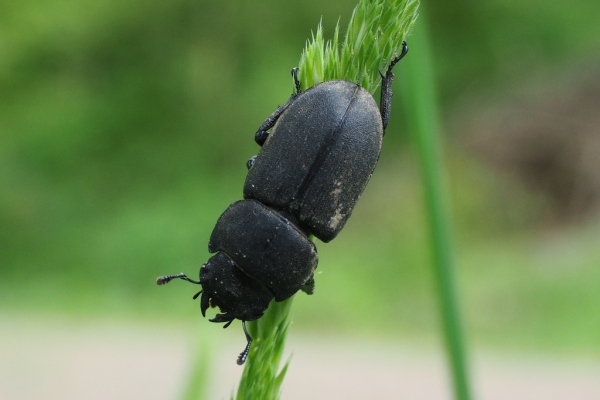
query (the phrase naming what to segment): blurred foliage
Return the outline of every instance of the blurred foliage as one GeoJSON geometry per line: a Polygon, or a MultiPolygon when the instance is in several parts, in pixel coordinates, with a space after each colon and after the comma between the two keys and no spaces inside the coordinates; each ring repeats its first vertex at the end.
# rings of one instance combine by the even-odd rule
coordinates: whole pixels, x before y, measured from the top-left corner
{"type": "MultiPolygon", "coordinates": [[[[153,282],[158,275],[183,271],[193,276],[207,256],[207,241],[217,219],[229,203],[241,198],[246,160],[259,151],[252,138],[257,127],[294,89],[289,73],[320,15],[326,32],[333,32],[337,20],[348,21],[355,1],[305,2],[301,7],[285,2],[114,1],[39,0],[0,2],[0,266],[0,307],[4,310],[74,313],[78,315],[117,314],[142,318],[201,318],[197,303],[190,301],[195,289],[182,285],[157,288],[153,282]]],[[[547,204],[543,197],[489,170],[451,145],[448,160],[459,240],[459,281],[473,340],[492,345],[600,352],[598,304],[600,299],[598,228],[594,224],[555,235],[540,235],[540,218],[547,204]]],[[[327,245],[317,242],[320,258],[315,296],[296,296],[296,328],[369,335],[404,335],[423,338],[437,330],[427,258],[418,172],[406,140],[401,109],[396,101],[380,163],[353,216],[338,239],[327,245]]],[[[434,1],[423,4],[429,16],[442,110],[448,116],[464,98],[498,97],[543,70],[567,70],[571,64],[591,60],[600,48],[597,26],[600,1],[580,0],[575,8],[559,2],[460,1],[449,3],[434,1]]]]}

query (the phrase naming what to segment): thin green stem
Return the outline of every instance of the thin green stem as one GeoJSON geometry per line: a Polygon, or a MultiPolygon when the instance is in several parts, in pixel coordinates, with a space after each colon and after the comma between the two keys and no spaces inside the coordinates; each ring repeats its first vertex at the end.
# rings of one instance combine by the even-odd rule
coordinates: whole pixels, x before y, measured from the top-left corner
{"type": "MultiPolygon", "coordinates": [[[[339,25],[336,29],[332,40],[325,43],[321,25],[301,55],[299,70],[302,89],[306,89],[320,82],[333,79],[342,79],[358,82],[369,91],[375,91],[380,82],[379,71],[386,69],[392,57],[401,49],[402,41],[407,35],[415,21],[417,8],[419,4],[418,0],[361,0],[356,7],[349,25],[344,41],[338,45],[339,25]]],[[[259,399],[264,400],[279,399],[282,383],[289,361],[278,371],[289,326],[289,311],[294,297],[280,303],[272,302],[264,316],[248,325],[251,335],[254,339],[235,400],[259,399]]]]}
{"type": "Polygon", "coordinates": [[[254,341],[251,348],[242,376],[238,390],[236,400],[265,399],[263,400],[280,399],[281,387],[290,360],[279,370],[289,326],[289,314],[295,295],[290,298],[281,302],[272,301],[264,315],[258,320],[247,323],[248,330],[254,341]]]}
{"type": "Polygon", "coordinates": [[[469,400],[470,396],[463,335],[460,315],[457,302],[454,278],[455,259],[452,235],[453,230],[450,216],[447,185],[441,159],[441,148],[439,116],[437,108],[430,50],[426,27],[421,14],[419,25],[410,41],[411,53],[402,67],[405,74],[404,85],[402,92],[407,110],[407,118],[414,137],[421,163],[431,241],[436,287],[441,315],[441,321],[452,372],[456,399],[469,400]]]}

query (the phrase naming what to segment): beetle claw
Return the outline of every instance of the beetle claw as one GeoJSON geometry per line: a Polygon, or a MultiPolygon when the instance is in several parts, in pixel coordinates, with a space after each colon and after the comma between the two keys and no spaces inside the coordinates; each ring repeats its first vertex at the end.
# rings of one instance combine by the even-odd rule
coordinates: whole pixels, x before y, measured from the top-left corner
{"type": "Polygon", "coordinates": [[[218,314],[213,318],[208,320],[211,322],[220,323],[225,322],[229,323],[223,328],[226,328],[235,318],[231,316],[226,313],[227,314],[218,314]]]}
{"type": "Polygon", "coordinates": [[[209,296],[206,292],[203,292],[201,298],[201,311],[204,318],[205,316],[206,310],[208,309],[210,305],[210,301],[209,296]]]}

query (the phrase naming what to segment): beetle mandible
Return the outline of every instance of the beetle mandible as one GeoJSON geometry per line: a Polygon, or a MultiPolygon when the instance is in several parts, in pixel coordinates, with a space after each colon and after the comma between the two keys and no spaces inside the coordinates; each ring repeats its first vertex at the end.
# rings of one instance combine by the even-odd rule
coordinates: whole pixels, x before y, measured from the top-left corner
{"type": "Polygon", "coordinates": [[[183,274],[163,276],[156,279],[159,286],[177,278],[203,286],[193,298],[201,297],[201,311],[204,317],[208,307],[219,307],[221,312],[209,321],[225,323],[224,329],[236,319],[240,319],[248,343],[236,362],[241,366],[247,358],[252,341],[244,323],[262,317],[272,299],[279,302],[287,299],[300,290],[312,295],[314,288],[314,273],[318,259],[316,247],[309,238],[312,234],[324,242],[333,240],[343,228],[371,176],[379,157],[382,141],[389,119],[392,94],[393,68],[409,51],[404,41],[401,54],[392,59],[385,75],[380,72],[382,83],[379,109],[370,92],[355,83],[342,80],[325,81],[301,92],[296,67],[292,71],[296,89],[287,102],[270,115],[256,132],[255,140],[263,149],[247,162],[248,172],[243,191],[244,199],[231,204],[218,220],[209,241],[209,251],[216,254],[201,266],[198,282],[183,274]]]}

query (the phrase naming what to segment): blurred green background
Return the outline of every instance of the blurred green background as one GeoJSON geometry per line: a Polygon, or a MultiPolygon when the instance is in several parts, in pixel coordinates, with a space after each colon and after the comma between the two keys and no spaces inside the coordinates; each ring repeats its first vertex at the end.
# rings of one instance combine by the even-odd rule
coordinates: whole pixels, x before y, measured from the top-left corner
{"type": "MultiPolygon", "coordinates": [[[[182,272],[194,277],[208,256],[207,242],[216,220],[231,202],[241,198],[247,160],[260,150],[252,139],[258,126],[294,90],[289,72],[297,64],[303,47],[321,17],[328,36],[339,19],[344,28],[356,3],[349,0],[289,2],[277,1],[132,1],[33,0],[0,4],[0,312],[141,320],[162,325],[200,319],[199,305],[190,298],[198,288],[179,282],[158,289],[156,276],[182,272]]],[[[501,351],[600,355],[600,221],[598,217],[600,154],[600,68],[599,1],[583,0],[570,4],[537,0],[471,2],[423,1],[421,12],[427,13],[446,143],[444,156],[450,183],[458,253],[457,283],[469,344],[501,351]]],[[[292,335],[307,332],[434,342],[441,340],[428,251],[419,169],[402,111],[401,96],[396,96],[379,166],[344,231],[330,244],[317,243],[320,256],[315,296],[296,296],[292,335]]],[[[399,64],[394,92],[402,91],[403,69],[399,64]]]]}

